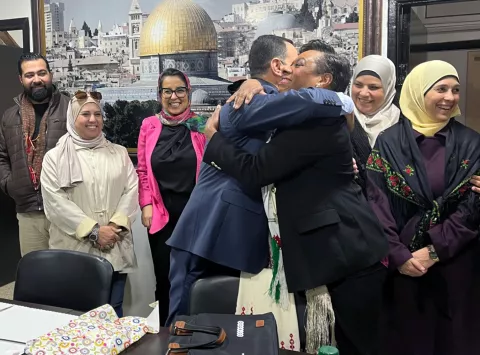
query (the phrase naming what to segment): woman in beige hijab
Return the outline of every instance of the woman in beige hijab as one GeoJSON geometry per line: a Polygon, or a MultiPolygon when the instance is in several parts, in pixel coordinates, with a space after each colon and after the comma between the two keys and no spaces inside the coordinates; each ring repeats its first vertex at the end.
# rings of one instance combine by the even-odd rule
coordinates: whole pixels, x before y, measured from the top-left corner
{"type": "Polygon", "coordinates": [[[137,210],[138,185],[136,172],[125,148],[107,141],[103,134],[103,117],[100,104],[101,94],[96,92],[88,93],[79,91],[70,102],[67,113],[67,133],[59,141],[56,147],[48,152],[44,158],[41,176],[41,184],[46,217],[50,222],[50,248],[79,251],[104,257],[111,263],[115,271],[112,289],[111,303],[118,315],[122,316],[122,305],[127,273],[136,268],[136,260],[131,229],[137,210]]]}

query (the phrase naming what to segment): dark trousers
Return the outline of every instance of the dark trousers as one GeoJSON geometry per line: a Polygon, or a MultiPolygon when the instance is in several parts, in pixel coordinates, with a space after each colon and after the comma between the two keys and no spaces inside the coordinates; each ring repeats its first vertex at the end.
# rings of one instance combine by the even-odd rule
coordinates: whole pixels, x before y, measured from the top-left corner
{"type": "Polygon", "coordinates": [[[160,231],[152,235],[149,233],[149,240],[156,280],[155,299],[159,302],[160,322],[160,326],[164,325],[168,315],[170,283],[168,277],[170,265],[170,247],[164,243],[170,237],[174,229],[174,223],[168,222],[166,226],[160,231]]]}
{"type": "Polygon", "coordinates": [[[110,304],[114,309],[116,313],[119,318],[123,317],[123,303],[125,287],[127,278],[127,274],[121,274],[118,272],[114,272],[113,277],[112,284],[112,288],[110,300],[110,304]]]}
{"type": "Polygon", "coordinates": [[[327,286],[330,294],[335,315],[335,337],[337,342],[337,346],[341,355],[378,355],[380,342],[379,336],[380,332],[380,317],[382,309],[383,289],[385,280],[387,273],[387,269],[381,262],[374,265],[344,279],[327,286]]]}
{"type": "Polygon", "coordinates": [[[195,281],[201,278],[222,275],[235,276],[239,277],[240,271],[229,268],[215,263],[183,250],[172,248],[170,256],[170,272],[169,276],[170,282],[170,300],[169,315],[165,326],[169,326],[177,315],[187,315],[189,310],[190,292],[191,288],[195,281]]]}
{"type": "Polygon", "coordinates": [[[170,284],[169,280],[170,260],[170,248],[165,242],[170,238],[184,208],[188,200],[188,195],[169,193],[163,192],[162,195],[165,205],[169,213],[169,221],[161,230],[154,234],[149,234],[149,241],[156,280],[155,299],[159,302],[160,322],[161,326],[165,325],[169,311],[169,300],[170,284]]]}

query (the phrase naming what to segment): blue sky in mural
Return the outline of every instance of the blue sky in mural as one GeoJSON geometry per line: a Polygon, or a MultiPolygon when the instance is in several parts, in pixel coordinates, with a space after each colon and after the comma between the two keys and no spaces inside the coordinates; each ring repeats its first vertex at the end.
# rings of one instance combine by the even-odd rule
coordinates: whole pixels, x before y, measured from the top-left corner
{"type": "MultiPolygon", "coordinates": [[[[114,23],[121,24],[128,21],[128,12],[131,4],[131,0],[83,0],[79,1],[73,0],[63,0],[65,7],[65,30],[67,30],[71,19],[73,18],[77,28],[80,28],[85,20],[91,29],[96,28],[99,20],[101,20],[104,30],[108,30],[112,27],[114,23]]],[[[231,12],[231,5],[235,3],[241,3],[241,0],[193,0],[205,9],[212,19],[220,19],[222,16],[231,12]]],[[[138,0],[141,8],[144,13],[150,13],[162,0],[138,0]]]]}

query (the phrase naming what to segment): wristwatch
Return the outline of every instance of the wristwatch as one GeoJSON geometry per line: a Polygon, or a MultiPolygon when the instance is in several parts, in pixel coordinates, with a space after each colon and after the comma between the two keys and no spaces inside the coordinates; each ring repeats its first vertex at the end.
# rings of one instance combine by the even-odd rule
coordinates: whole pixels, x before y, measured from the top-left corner
{"type": "Polygon", "coordinates": [[[93,228],[88,237],[89,241],[95,246],[98,240],[99,230],[99,226],[97,223],[93,228]]]}
{"type": "Polygon", "coordinates": [[[437,254],[433,245],[429,245],[427,246],[429,253],[429,258],[435,262],[439,262],[439,259],[437,254]]]}

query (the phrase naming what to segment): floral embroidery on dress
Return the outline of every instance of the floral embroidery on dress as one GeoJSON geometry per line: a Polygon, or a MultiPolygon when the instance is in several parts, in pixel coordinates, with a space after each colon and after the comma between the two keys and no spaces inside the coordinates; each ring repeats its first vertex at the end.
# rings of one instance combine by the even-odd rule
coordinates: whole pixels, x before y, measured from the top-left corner
{"type": "Polygon", "coordinates": [[[290,334],[290,342],[289,340],[290,346],[290,350],[293,351],[294,351],[295,347],[295,342],[293,334],[290,334]]]}
{"type": "Polygon", "coordinates": [[[465,159],[463,160],[462,161],[460,167],[464,169],[467,169],[469,165],[470,161],[471,160],[465,159]]]}
{"type": "Polygon", "coordinates": [[[416,232],[407,248],[412,252],[414,252],[426,246],[425,239],[425,235],[430,228],[434,227],[438,223],[440,215],[439,204],[435,201],[432,203],[434,204],[433,208],[425,213],[422,217],[420,221],[416,232]]]}
{"type": "MultiPolygon", "coordinates": [[[[377,172],[383,173],[386,179],[388,189],[396,195],[418,205],[420,205],[415,195],[403,176],[397,172],[393,170],[390,164],[386,160],[382,158],[377,150],[373,150],[367,161],[367,169],[377,172]]],[[[411,173],[413,174],[413,169],[407,165],[407,168],[411,169],[411,173]]]]}
{"type": "MultiPolygon", "coordinates": [[[[402,175],[395,171],[388,162],[380,155],[378,150],[373,150],[367,161],[367,169],[384,174],[387,187],[392,193],[413,203],[425,208],[425,207],[417,198],[415,194],[402,175]]],[[[436,201],[433,201],[433,207],[429,208],[423,215],[418,225],[417,230],[408,247],[410,251],[414,252],[424,247],[426,242],[425,233],[439,223],[441,214],[440,207],[436,201]]],[[[450,203],[455,203],[464,196],[471,186],[469,182],[470,176],[461,182],[450,194],[447,198],[450,203]]],[[[408,164],[403,171],[408,175],[412,176],[415,170],[408,164]]],[[[466,158],[462,163],[461,167],[466,169],[470,161],[466,158]]],[[[480,174],[479,170],[475,175],[480,174]]]]}
{"type": "Polygon", "coordinates": [[[412,176],[414,175],[414,171],[416,171],[409,165],[407,165],[404,170],[404,171],[407,175],[412,176]]]}
{"type": "MultiPolygon", "coordinates": [[[[422,248],[425,247],[425,235],[428,231],[439,223],[442,211],[441,211],[437,201],[433,201],[433,208],[425,213],[419,223],[419,226],[409,246],[409,250],[413,252],[422,248]]],[[[447,198],[449,203],[458,203],[458,202],[472,186],[469,182],[470,178],[466,178],[451,192],[447,198]]],[[[475,173],[475,175],[480,174],[480,170],[475,173]]]]}
{"type": "MultiPolygon", "coordinates": [[[[449,198],[453,199],[461,197],[463,197],[467,191],[469,191],[473,185],[470,182],[471,177],[467,177],[455,188],[449,196],[449,198]]],[[[472,175],[480,175],[480,170],[478,170],[472,175]]],[[[465,161],[469,162],[469,159],[465,161]]]]}

